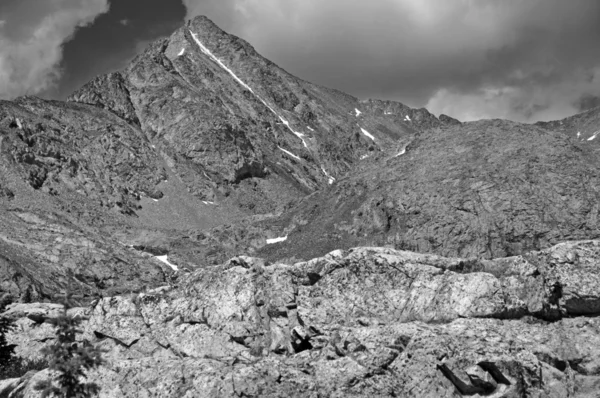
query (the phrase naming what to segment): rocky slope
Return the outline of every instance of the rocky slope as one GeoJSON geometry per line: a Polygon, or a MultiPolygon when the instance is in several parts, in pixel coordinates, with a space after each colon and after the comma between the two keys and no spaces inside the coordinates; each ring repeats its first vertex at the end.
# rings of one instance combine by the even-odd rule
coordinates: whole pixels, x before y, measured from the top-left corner
{"type": "MultiPolygon", "coordinates": [[[[276,216],[300,198],[332,184],[362,159],[405,145],[419,131],[457,122],[448,118],[441,120],[426,112],[388,101],[363,100],[300,80],[260,56],[249,44],[222,31],[210,21],[201,17],[189,22],[170,37],[153,43],[124,70],[96,78],[72,95],[67,103],[28,97],[0,103],[0,153],[3,161],[0,176],[0,216],[8,220],[2,243],[5,247],[3,265],[8,270],[0,279],[6,293],[19,297],[32,290],[35,297],[52,297],[61,284],[45,284],[48,275],[37,270],[42,269],[62,274],[74,263],[95,295],[109,286],[129,290],[133,282],[116,281],[129,272],[118,271],[131,261],[147,263],[145,253],[169,255],[173,262],[191,269],[201,264],[217,264],[236,254],[255,252],[279,231],[271,231],[263,221],[276,216]],[[59,239],[45,226],[38,235],[26,233],[31,224],[12,214],[29,213],[46,223],[48,215],[63,228],[75,228],[93,242],[80,250],[61,250],[38,244],[59,239]],[[106,255],[90,254],[88,246],[110,247],[108,256],[123,257],[123,250],[130,252],[126,261],[109,260],[111,271],[100,271],[97,262],[106,263],[106,255]],[[132,245],[136,250],[123,249],[132,245]]],[[[153,274],[156,264],[152,263],[135,272],[153,274]]],[[[143,280],[151,285],[165,281],[163,275],[143,280]]]]}
{"type": "MultiPolygon", "coordinates": [[[[94,79],[63,102],[27,97],[0,104],[0,302],[13,302],[5,315],[18,319],[19,331],[10,337],[23,357],[35,357],[44,344],[52,344],[52,329],[44,319],[56,315],[56,298],[69,285],[82,305],[73,313],[89,315],[83,337],[109,349],[107,365],[89,376],[101,384],[103,396],[394,396],[591,397],[600,387],[597,353],[600,304],[598,262],[600,256],[598,139],[600,109],[557,121],[529,125],[497,120],[464,123],[390,101],[364,100],[298,79],[259,55],[249,43],[226,33],[201,16],[150,46],[123,70],[94,79]]],[[[36,396],[30,387],[47,372],[0,382],[0,396],[36,396]]]]}
{"type": "Polygon", "coordinates": [[[429,130],[420,134],[396,155],[382,154],[339,181],[330,188],[310,196],[280,219],[279,224],[289,237],[285,242],[262,250],[261,254],[272,259],[293,257],[307,259],[337,248],[347,248],[360,245],[387,246],[442,255],[481,258],[504,257],[551,246],[562,241],[599,237],[598,212],[599,194],[596,188],[600,182],[600,166],[594,141],[582,140],[559,131],[501,120],[488,120],[429,130]]]}
{"type": "MultiPolygon", "coordinates": [[[[107,349],[107,364],[88,376],[102,387],[101,397],[171,396],[251,397],[310,396],[335,397],[366,396],[439,397],[481,396],[504,397],[592,397],[600,387],[599,343],[600,275],[596,262],[600,252],[600,241],[584,241],[558,245],[546,250],[497,260],[474,261],[379,248],[361,248],[333,252],[324,257],[290,265],[279,264],[267,265],[259,259],[239,256],[222,265],[194,273],[182,283],[140,294],[100,299],[89,308],[71,310],[89,315],[83,336],[107,349]]],[[[41,346],[52,342],[52,329],[43,319],[57,314],[57,305],[15,304],[5,314],[18,317],[19,332],[10,336],[22,355],[36,357],[41,346]]],[[[0,383],[0,391],[35,396],[30,385],[48,375],[43,372],[0,383]]]]}

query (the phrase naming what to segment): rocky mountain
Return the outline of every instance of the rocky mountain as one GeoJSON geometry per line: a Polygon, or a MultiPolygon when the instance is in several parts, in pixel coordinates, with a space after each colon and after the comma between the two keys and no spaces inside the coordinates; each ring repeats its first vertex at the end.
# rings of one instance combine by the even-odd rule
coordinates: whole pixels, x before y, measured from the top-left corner
{"type": "MultiPolygon", "coordinates": [[[[146,253],[168,255],[174,262],[192,269],[202,264],[217,264],[238,253],[251,253],[265,245],[272,234],[262,221],[276,216],[300,198],[329,186],[363,159],[406,145],[418,132],[433,127],[458,123],[450,118],[440,120],[423,109],[412,109],[400,103],[373,100],[361,101],[349,95],[300,80],[260,56],[251,45],[224,32],[206,18],[196,18],[167,38],[154,43],[124,70],[95,78],[64,102],[28,97],[0,104],[2,140],[0,144],[4,167],[2,185],[6,218],[23,211],[47,223],[48,213],[56,213],[52,222],[69,223],[114,239],[105,246],[118,248],[119,253],[99,254],[94,251],[99,242],[64,251],[35,243],[58,239],[50,233],[42,237],[14,232],[1,241],[6,246],[4,290],[18,297],[30,290],[36,298],[49,298],[61,289],[61,276],[38,275],[40,269],[53,270],[59,275],[67,268],[75,270],[76,281],[94,294],[140,288],[135,282],[116,282],[132,260],[147,263],[146,253]],[[114,255],[128,260],[110,259],[112,271],[100,272],[98,262],[114,255]]],[[[153,264],[151,274],[158,274],[146,282],[153,286],[165,281],[164,268],[153,264]]],[[[5,221],[27,231],[31,226],[18,218],[5,221]]]]}
{"type": "MultiPolygon", "coordinates": [[[[52,344],[52,327],[43,320],[57,315],[57,299],[68,286],[82,306],[72,313],[88,315],[83,337],[108,349],[108,363],[89,376],[102,386],[101,396],[401,396],[588,397],[600,388],[597,354],[599,299],[598,289],[600,164],[597,155],[600,108],[559,121],[530,125],[495,119],[465,123],[391,101],[364,100],[296,78],[257,53],[250,43],[222,31],[206,17],[197,17],[166,38],[154,42],[123,70],[95,78],[62,102],[29,97],[0,102],[0,304],[11,303],[4,315],[17,319],[19,330],[9,336],[21,356],[35,358],[44,344],[52,344]]],[[[36,396],[31,387],[47,371],[0,382],[0,396],[36,396]]]]}
{"type": "Polygon", "coordinates": [[[323,255],[331,250],[356,246],[387,246],[414,251],[473,258],[494,258],[516,255],[532,250],[538,250],[563,241],[596,238],[600,235],[598,223],[600,166],[595,143],[557,130],[499,120],[488,120],[432,129],[417,135],[410,144],[394,155],[382,154],[374,161],[341,179],[332,187],[309,196],[298,207],[281,217],[280,222],[288,235],[286,242],[261,251],[268,258],[304,258],[323,255]]]}

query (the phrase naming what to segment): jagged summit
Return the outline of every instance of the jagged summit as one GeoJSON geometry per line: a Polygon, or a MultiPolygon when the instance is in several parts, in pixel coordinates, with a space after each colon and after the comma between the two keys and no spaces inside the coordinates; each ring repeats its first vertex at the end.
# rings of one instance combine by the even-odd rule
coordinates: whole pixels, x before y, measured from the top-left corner
{"type": "Polygon", "coordinates": [[[212,179],[236,185],[247,177],[279,179],[277,193],[270,192],[271,188],[259,187],[260,194],[277,207],[272,196],[291,189],[299,194],[309,193],[329,184],[348,171],[351,165],[373,152],[385,152],[421,129],[444,124],[425,110],[413,110],[401,104],[385,101],[365,103],[341,92],[314,85],[293,76],[261,56],[245,41],[222,31],[206,17],[199,17],[189,21],[169,38],[153,43],[146,52],[138,57],[123,71],[98,78],[74,93],[68,100],[103,107],[130,121],[139,120],[141,129],[154,145],[165,145],[188,158],[209,177],[198,178],[196,172],[179,171],[186,174],[194,174],[193,181],[185,178],[188,189],[207,200],[223,200],[232,187],[226,189],[208,181],[212,179]],[[212,141],[222,139],[224,130],[231,131],[237,138],[233,147],[228,146],[227,151],[235,149],[238,159],[230,164],[216,164],[210,153],[222,145],[212,141]],[[207,142],[201,155],[188,152],[192,142],[207,142]]]}

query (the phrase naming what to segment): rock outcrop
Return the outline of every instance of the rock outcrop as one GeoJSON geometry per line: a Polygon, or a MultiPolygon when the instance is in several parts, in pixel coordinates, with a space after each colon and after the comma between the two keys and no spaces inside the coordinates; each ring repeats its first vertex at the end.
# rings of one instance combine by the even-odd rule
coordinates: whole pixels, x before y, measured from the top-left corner
{"type": "MultiPolygon", "coordinates": [[[[237,257],[222,265],[190,274],[182,283],[138,294],[100,299],[87,309],[75,309],[71,312],[87,314],[84,337],[108,349],[106,366],[90,374],[90,379],[100,383],[104,397],[169,396],[372,396],[439,397],[476,396],[515,397],[519,396],[584,397],[600,388],[599,342],[600,273],[595,265],[600,254],[600,240],[559,244],[547,250],[509,258],[475,261],[380,248],[360,248],[332,252],[324,257],[292,265],[266,264],[257,258],[237,257]]],[[[52,328],[42,320],[58,311],[54,306],[22,305],[12,305],[4,315],[19,317],[20,332],[9,336],[21,355],[35,357],[40,347],[52,342],[52,328]]]]}

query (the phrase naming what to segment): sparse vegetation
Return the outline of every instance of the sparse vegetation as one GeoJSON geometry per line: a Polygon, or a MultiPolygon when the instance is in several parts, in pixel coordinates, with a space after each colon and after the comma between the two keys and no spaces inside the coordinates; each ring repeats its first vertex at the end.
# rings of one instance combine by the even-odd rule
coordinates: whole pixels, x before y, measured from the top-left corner
{"type": "MultiPolygon", "coordinates": [[[[16,378],[22,376],[31,370],[40,370],[47,367],[47,363],[44,359],[31,360],[25,359],[15,356],[15,345],[7,343],[6,334],[12,329],[14,329],[14,322],[12,319],[5,317],[0,317],[0,380],[11,378],[16,378]]],[[[0,304],[0,312],[2,311],[4,306],[0,304]]]]}
{"type": "Polygon", "coordinates": [[[9,368],[15,360],[14,351],[16,345],[8,344],[6,339],[6,335],[10,330],[14,328],[13,320],[5,317],[0,317],[0,378],[5,378],[1,376],[5,373],[5,369],[9,368]]]}
{"type": "Polygon", "coordinates": [[[11,362],[7,364],[3,364],[0,368],[0,380],[8,379],[13,378],[18,378],[33,370],[36,371],[42,370],[47,368],[48,364],[47,360],[41,358],[32,360],[22,358],[18,357],[14,357],[11,362]]]}
{"type": "Polygon", "coordinates": [[[90,397],[97,394],[100,389],[97,384],[84,382],[87,371],[100,365],[103,361],[101,357],[102,351],[87,341],[77,341],[77,335],[82,332],[78,328],[85,317],[68,315],[68,309],[72,308],[71,296],[68,292],[64,301],[61,315],[48,321],[56,327],[56,343],[46,347],[41,351],[47,357],[50,370],[57,374],[55,380],[46,380],[37,384],[35,388],[42,391],[42,397],[59,397],[72,398],[90,397]]]}

